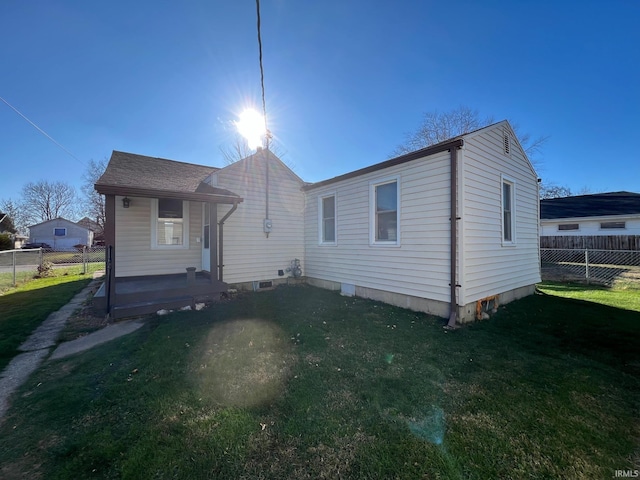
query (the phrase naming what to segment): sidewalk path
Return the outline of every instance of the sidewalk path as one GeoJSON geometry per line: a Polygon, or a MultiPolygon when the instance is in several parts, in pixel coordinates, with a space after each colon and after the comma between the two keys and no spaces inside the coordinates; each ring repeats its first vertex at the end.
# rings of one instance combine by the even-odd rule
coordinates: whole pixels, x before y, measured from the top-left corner
{"type": "MultiPolygon", "coordinates": [[[[18,349],[24,353],[15,356],[0,375],[0,424],[9,406],[9,398],[43,362],[49,353],[51,347],[56,345],[57,339],[69,317],[81,307],[91,291],[99,282],[94,275],[94,280],[78,294],[66,305],[56,312],[52,313],[31,335],[18,349]]],[[[76,340],[60,344],[49,359],[56,359],[84,351],[94,346],[129,333],[143,325],[143,321],[120,322],[76,340]]]]}

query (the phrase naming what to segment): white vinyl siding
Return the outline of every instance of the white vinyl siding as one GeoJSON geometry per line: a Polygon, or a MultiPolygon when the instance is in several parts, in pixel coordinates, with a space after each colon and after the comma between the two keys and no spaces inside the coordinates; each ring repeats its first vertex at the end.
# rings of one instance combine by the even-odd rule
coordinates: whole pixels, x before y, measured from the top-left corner
{"type": "Polygon", "coordinates": [[[121,277],[186,273],[186,267],[194,267],[201,270],[201,244],[195,240],[202,236],[202,208],[200,202],[187,202],[188,222],[189,237],[184,248],[151,248],[153,232],[151,218],[155,199],[136,197],[131,197],[131,206],[127,209],[122,208],[122,197],[116,197],[116,241],[117,251],[115,257],[116,276],[121,277]]]}
{"type": "Polygon", "coordinates": [[[511,135],[510,156],[504,156],[504,127],[499,124],[494,127],[482,130],[465,138],[462,161],[460,167],[460,191],[461,195],[459,215],[460,254],[459,263],[459,305],[467,304],[489,296],[538,283],[540,279],[538,239],[538,193],[537,176],[517,141],[511,135]],[[518,242],[505,249],[503,231],[502,186],[504,178],[513,183],[513,236],[518,242]]]}
{"type": "Polygon", "coordinates": [[[427,158],[417,160],[307,191],[305,231],[306,245],[305,275],[316,279],[347,283],[370,288],[448,302],[449,288],[450,229],[449,216],[450,207],[449,152],[443,152],[427,158]],[[399,179],[401,173],[402,177],[398,184],[398,218],[400,226],[401,245],[391,248],[380,248],[376,245],[371,245],[371,186],[399,179]],[[318,246],[318,198],[328,194],[333,191],[336,196],[339,242],[335,248],[328,249],[318,246]]]}
{"type": "MultiPolygon", "coordinates": [[[[263,224],[266,213],[266,205],[265,164],[263,156],[255,155],[218,170],[215,175],[219,186],[240,195],[244,200],[225,223],[224,234],[224,281],[228,283],[236,283],[278,279],[278,270],[285,270],[290,267],[291,261],[298,258],[305,273],[304,250],[304,194],[301,189],[303,182],[282,162],[272,157],[269,172],[269,217],[273,224],[268,239],[264,233],[263,224]]],[[[229,210],[230,206],[219,206],[218,220],[229,210]]],[[[317,233],[313,243],[317,245],[318,238],[317,233]]],[[[313,221],[317,225],[317,215],[313,221]]]]}
{"type": "Polygon", "coordinates": [[[640,215],[621,215],[619,216],[595,217],[565,218],[559,219],[541,219],[541,235],[546,236],[599,236],[622,235],[640,235],[640,215]],[[607,222],[624,222],[625,228],[610,229],[606,229],[601,228],[601,224],[607,222]],[[579,230],[564,230],[560,231],[559,225],[579,222],[579,230]]]}
{"type": "Polygon", "coordinates": [[[318,215],[319,223],[318,229],[319,231],[319,244],[324,245],[330,245],[334,246],[337,244],[336,205],[336,198],[335,193],[330,194],[318,198],[319,217],[318,215]]]}
{"type": "Polygon", "coordinates": [[[84,245],[91,246],[93,242],[93,232],[78,224],[62,218],[57,218],[29,227],[29,241],[35,243],[46,243],[51,246],[53,250],[62,251],[75,251],[74,245],[84,245]]]}

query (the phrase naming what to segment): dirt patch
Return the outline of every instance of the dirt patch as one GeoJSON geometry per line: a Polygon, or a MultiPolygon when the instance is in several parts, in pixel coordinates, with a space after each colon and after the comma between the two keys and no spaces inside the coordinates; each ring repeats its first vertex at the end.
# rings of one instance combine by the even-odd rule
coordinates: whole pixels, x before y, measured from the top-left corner
{"type": "Polygon", "coordinates": [[[65,342],[74,340],[85,336],[91,333],[106,327],[109,323],[105,315],[96,315],[90,305],[85,305],[79,310],[73,313],[68,319],[65,326],[58,339],[59,342],[65,342]]]}

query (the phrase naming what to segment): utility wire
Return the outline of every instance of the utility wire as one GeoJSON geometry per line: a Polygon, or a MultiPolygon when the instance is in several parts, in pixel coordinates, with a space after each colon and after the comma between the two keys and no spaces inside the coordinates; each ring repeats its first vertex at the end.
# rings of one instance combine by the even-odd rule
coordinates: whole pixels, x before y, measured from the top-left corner
{"type": "Polygon", "coordinates": [[[52,142],[64,151],[73,158],[79,162],[84,165],[85,164],[66,148],[54,139],[38,126],[12,105],[6,100],[0,96],[0,100],[3,102],[13,110],[52,142]]]}
{"type": "Polygon", "coordinates": [[[260,1],[256,0],[257,16],[257,31],[259,51],[259,56],[260,74],[261,84],[262,102],[264,122],[265,123],[266,141],[267,149],[268,149],[270,133],[268,129],[267,122],[267,115],[265,97],[264,77],[263,60],[262,50],[261,31],[260,3],[260,1]]]}

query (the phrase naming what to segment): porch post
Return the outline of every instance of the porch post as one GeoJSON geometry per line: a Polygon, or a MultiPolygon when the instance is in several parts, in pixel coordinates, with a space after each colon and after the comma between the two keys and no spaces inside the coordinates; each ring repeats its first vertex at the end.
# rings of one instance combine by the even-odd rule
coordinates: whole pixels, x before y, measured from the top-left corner
{"type": "Polygon", "coordinates": [[[212,281],[219,281],[218,266],[218,246],[217,223],[217,213],[218,203],[210,203],[209,213],[210,212],[209,224],[210,226],[209,230],[210,260],[210,273],[212,281]]]}
{"type": "MultiPolygon", "coordinates": [[[[116,218],[115,195],[105,195],[105,224],[104,228],[105,250],[105,264],[107,279],[107,305],[109,309],[115,304],[115,280],[116,276],[115,267],[115,260],[117,252],[115,247],[116,231],[116,218]],[[111,247],[112,253],[110,265],[109,262],[109,247],[111,247]]],[[[110,314],[109,310],[106,314],[110,314]]]]}

